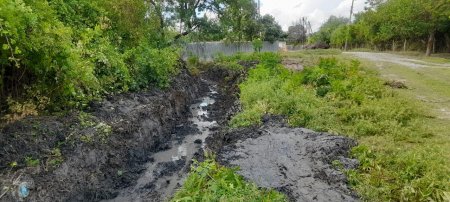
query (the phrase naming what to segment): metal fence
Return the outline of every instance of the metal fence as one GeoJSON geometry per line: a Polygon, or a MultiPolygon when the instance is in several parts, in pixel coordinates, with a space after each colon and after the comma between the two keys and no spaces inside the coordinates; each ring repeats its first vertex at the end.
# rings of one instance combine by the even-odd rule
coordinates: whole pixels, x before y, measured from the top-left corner
{"type": "MultiPolygon", "coordinates": [[[[239,52],[252,52],[254,51],[252,42],[229,43],[221,42],[197,42],[195,43],[191,43],[187,44],[185,49],[183,53],[183,58],[186,59],[191,56],[195,56],[204,61],[210,61],[220,54],[225,55],[231,55],[235,54],[239,52]]],[[[267,42],[263,42],[263,46],[261,50],[263,52],[272,52],[285,51],[287,50],[286,46],[286,42],[281,42],[277,41],[273,43],[267,42]]]]}

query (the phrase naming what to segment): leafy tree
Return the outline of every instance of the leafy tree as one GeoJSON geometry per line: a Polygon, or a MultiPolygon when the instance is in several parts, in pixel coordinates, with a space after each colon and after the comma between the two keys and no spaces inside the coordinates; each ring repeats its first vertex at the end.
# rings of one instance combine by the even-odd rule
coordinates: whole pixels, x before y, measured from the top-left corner
{"type": "Polygon", "coordinates": [[[310,43],[323,43],[330,44],[331,40],[331,36],[333,32],[341,26],[344,25],[348,24],[349,21],[348,18],[341,17],[337,17],[332,15],[328,19],[319,29],[319,31],[313,34],[310,39],[310,43]]]}
{"type": "MultiPolygon", "coordinates": [[[[425,47],[421,50],[426,50],[426,54],[429,55],[434,51],[437,45],[442,44],[447,44],[450,51],[450,38],[447,33],[450,31],[450,20],[449,16],[450,8],[450,2],[447,0],[370,0],[366,2],[369,7],[366,11],[356,15],[355,23],[348,28],[352,34],[350,40],[353,45],[368,45],[380,50],[390,49],[395,50],[398,42],[403,42],[403,50],[406,50],[408,42],[425,47]],[[441,37],[437,40],[446,40],[446,43],[436,43],[436,36],[441,37]]],[[[332,43],[336,46],[340,43],[342,34],[340,29],[330,38],[333,38],[332,43]]],[[[317,41],[322,40],[327,37],[320,29],[312,38],[310,41],[317,41]]]]}
{"type": "Polygon", "coordinates": [[[198,29],[195,30],[190,34],[189,39],[191,41],[219,41],[226,37],[225,36],[225,35],[222,31],[222,27],[220,23],[219,24],[218,19],[212,19],[208,18],[205,13],[204,17],[199,19],[198,24],[199,24],[198,29]]]}
{"type": "Polygon", "coordinates": [[[262,33],[263,39],[264,41],[268,41],[272,43],[282,38],[284,33],[281,27],[276,21],[274,17],[268,14],[266,14],[260,19],[260,23],[262,27],[262,33]]]}
{"type": "Polygon", "coordinates": [[[430,56],[435,42],[435,36],[437,31],[443,31],[447,28],[450,23],[450,19],[448,15],[450,8],[450,2],[447,0],[418,0],[421,6],[423,11],[421,20],[427,21],[425,30],[428,34],[427,46],[426,53],[427,56],[430,56]]]}
{"type": "Polygon", "coordinates": [[[220,25],[221,23],[222,30],[225,34],[225,40],[230,41],[236,41],[240,42],[245,40],[252,40],[252,37],[255,36],[255,30],[254,26],[258,24],[254,23],[257,19],[256,3],[251,0],[219,0],[212,3],[213,10],[217,12],[220,25]]]}
{"type": "Polygon", "coordinates": [[[311,25],[307,18],[305,17],[303,17],[301,18],[291,26],[288,29],[288,33],[287,39],[289,43],[298,44],[302,44],[306,42],[308,35],[312,32],[311,29],[311,25]]]}
{"type": "Polygon", "coordinates": [[[171,2],[174,8],[175,14],[179,22],[179,34],[175,36],[175,40],[181,37],[181,36],[185,36],[194,31],[204,24],[204,19],[208,20],[207,19],[205,14],[202,19],[202,16],[198,13],[204,13],[210,8],[211,4],[211,0],[173,0],[171,2]]]}
{"type": "Polygon", "coordinates": [[[331,38],[330,41],[330,45],[341,48],[344,46],[346,39],[346,37],[348,34],[349,27],[344,25],[343,25],[341,26],[340,26],[332,32],[331,38]]]}

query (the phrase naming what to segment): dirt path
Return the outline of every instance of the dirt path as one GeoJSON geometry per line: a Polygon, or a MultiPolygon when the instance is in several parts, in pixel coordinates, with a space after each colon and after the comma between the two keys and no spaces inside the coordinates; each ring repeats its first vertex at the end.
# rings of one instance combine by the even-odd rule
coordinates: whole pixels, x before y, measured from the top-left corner
{"type": "Polygon", "coordinates": [[[393,63],[405,66],[411,68],[450,68],[450,64],[445,64],[433,63],[415,59],[413,59],[406,57],[393,54],[385,53],[362,52],[344,52],[344,54],[347,54],[352,55],[358,57],[362,59],[365,59],[376,62],[386,62],[393,63]]]}

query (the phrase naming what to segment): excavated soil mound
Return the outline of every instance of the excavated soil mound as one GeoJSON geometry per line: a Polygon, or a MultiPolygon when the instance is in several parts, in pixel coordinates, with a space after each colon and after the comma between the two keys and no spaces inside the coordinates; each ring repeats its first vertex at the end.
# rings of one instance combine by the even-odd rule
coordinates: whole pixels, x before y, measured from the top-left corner
{"type": "Polygon", "coordinates": [[[354,168],[359,164],[356,160],[348,158],[349,151],[356,143],[351,139],[344,137],[331,135],[326,133],[318,133],[304,128],[290,128],[280,124],[266,123],[263,127],[240,129],[230,132],[215,135],[207,141],[218,153],[218,161],[227,166],[238,166],[241,170],[237,172],[253,183],[254,181],[259,187],[274,188],[287,194],[292,201],[357,201],[357,196],[348,188],[346,176],[339,170],[354,168]]]}

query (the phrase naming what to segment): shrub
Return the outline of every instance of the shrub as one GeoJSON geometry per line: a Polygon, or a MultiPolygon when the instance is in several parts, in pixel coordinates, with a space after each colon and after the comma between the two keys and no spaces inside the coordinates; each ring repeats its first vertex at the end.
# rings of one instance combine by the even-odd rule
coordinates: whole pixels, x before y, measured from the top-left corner
{"type": "MultiPolygon", "coordinates": [[[[164,87],[168,85],[171,76],[177,72],[176,67],[179,50],[167,47],[165,39],[154,37],[161,34],[154,31],[153,26],[159,26],[144,19],[149,7],[143,2],[138,1],[131,3],[127,0],[120,0],[112,3],[108,1],[71,0],[63,1],[41,1],[21,0],[9,1],[1,0],[0,5],[0,113],[14,111],[12,104],[7,106],[6,98],[10,97],[19,103],[27,103],[28,106],[41,104],[37,102],[43,97],[48,98],[49,102],[44,108],[51,111],[57,111],[87,106],[87,103],[104,95],[129,91],[130,87],[137,89],[154,85],[158,87],[164,87]]],[[[37,113],[28,113],[32,115],[37,113]]]]}
{"type": "Polygon", "coordinates": [[[150,84],[154,84],[159,87],[167,87],[169,83],[171,77],[178,72],[177,64],[179,55],[179,51],[173,48],[155,49],[150,46],[146,43],[143,43],[131,53],[132,66],[133,72],[133,76],[135,79],[134,88],[141,88],[146,87],[150,84]]]}

